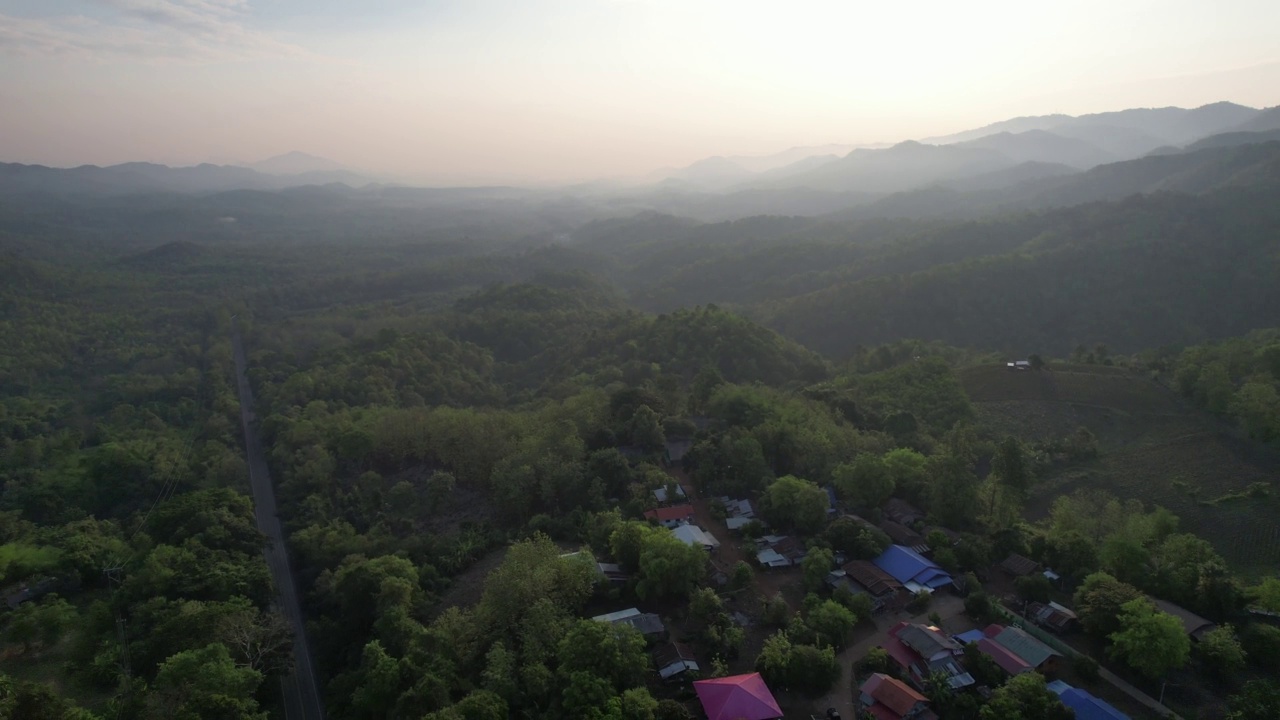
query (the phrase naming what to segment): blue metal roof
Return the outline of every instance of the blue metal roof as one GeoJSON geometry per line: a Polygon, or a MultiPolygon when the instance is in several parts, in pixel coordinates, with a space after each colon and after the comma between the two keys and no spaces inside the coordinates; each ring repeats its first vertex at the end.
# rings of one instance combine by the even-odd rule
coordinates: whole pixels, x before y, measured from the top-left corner
{"type": "Polygon", "coordinates": [[[1076,720],[1131,720],[1128,716],[1103,700],[1082,689],[1070,686],[1060,681],[1056,681],[1048,684],[1049,689],[1058,694],[1063,704],[1075,711],[1076,720]]]}
{"type": "Polygon", "coordinates": [[[899,545],[891,545],[884,553],[873,561],[875,565],[902,583],[914,582],[935,589],[951,583],[951,577],[936,564],[907,547],[899,545]]]}
{"type": "Polygon", "coordinates": [[[962,644],[976,643],[977,642],[985,637],[985,635],[981,629],[976,629],[953,636],[953,639],[962,644]]]}

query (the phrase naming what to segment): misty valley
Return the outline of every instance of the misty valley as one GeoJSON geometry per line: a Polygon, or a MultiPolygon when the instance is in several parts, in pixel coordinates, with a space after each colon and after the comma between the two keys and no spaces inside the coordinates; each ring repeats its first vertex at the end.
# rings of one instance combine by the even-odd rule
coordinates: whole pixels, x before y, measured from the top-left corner
{"type": "Polygon", "coordinates": [[[718,156],[640,177],[557,185],[427,187],[395,182],[297,152],[252,165],[0,166],[0,719],[333,720],[759,720],[829,718],[996,720],[1280,718],[1280,109],[1221,104],[1021,117],[954,134],[882,145],[797,147],[774,155],[718,156]]]}

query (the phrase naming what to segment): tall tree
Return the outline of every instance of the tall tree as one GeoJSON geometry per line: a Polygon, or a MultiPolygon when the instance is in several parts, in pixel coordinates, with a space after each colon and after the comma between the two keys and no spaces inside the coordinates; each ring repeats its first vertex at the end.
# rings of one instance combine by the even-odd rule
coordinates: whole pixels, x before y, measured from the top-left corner
{"type": "Polygon", "coordinates": [[[805,533],[812,533],[818,531],[826,521],[829,499],[825,491],[812,482],[792,476],[785,476],[774,481],[766,490],[761,500],[761,509],[767,519],[775,525],[805,533]]]}
{"type": "Polygon", "coordinates": [[[993,692],[991,697],[979,712],[979,720],[1073,720],[1075,713],[1064,705],[1056,694],[1047,689],[1044,677],[1036,673],[1025,673],[1015,677],[993,692]]]}
{"type": "Polygon", "coordinates": [[[1151,602],[1143,597],[1124,603],[1117,621],[1120,629],[1108,636],[1112,643],[1108,652],[1114,658],[1121,660],[1149,678],[1159,678],[1169,671],[1187,664],[1190,653],[1190,640],[1178,618],[1157,610],[1151,602]]]}
{"type": "Polygon", "coordinates": [[[833,472],[833,483],[842,496],[855,507],[863,509],[877,508],[891,497],[895,488],[893,474],[883,459],[871,453],[863,453],[858,456],[854,462],[837,466],[833,472]]]}

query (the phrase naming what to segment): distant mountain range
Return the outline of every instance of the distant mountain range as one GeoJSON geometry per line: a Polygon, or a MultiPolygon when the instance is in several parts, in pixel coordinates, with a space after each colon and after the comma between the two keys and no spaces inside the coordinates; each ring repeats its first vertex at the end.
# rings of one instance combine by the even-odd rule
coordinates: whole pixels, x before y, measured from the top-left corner
{"type": "Polygon", "coordinates": [[[856,148],[842,156],[816,151],[788,165],[772,165],[766,172],[736,158],[712,157],[666,175],[671,188],[689,185],[702,190],[738,191],[752,189],[806,188],[827,193],[895,193],[976,178],[988,187],[1005,173],[1014,182],[1025,181],[1027,169],[1014,170],[1029,162],[1043,171],[1047,168],[1086,170],[1100,165],[1139,158],[1154,153],[1180,152],[1183,146],[1223,133],[1280,131],[1280,108],[1258,109],[1222,102],[1191,109],[1174,108],[1134,109],[1080,116],[1056,115],[1015,118],[955,134],[905,142],[886,148],[856,148]]]}
{"type": "Polygon", "coordinates": [[[260,173],[272,175],[302,175],[314,173],[332,173],[351,172],[338,162],[297,151],[285,153],[245,166],[260,173]]]}
{"type": "Polygon", "coordinates": [[[237,190],[277,190],[312,185],[344,184],[355,187],[371,184],[370,179],[344,169],[313,169],[292,173],[288,170],[319,166],[331,162],[298,153],[273,158],[257,165],[272,171],[233,166],[205,164],[186,167],[173,167],[149,163],[128,163],[104,167],[89,165],[64,169],[44,166],[0,163],[0,193],[20,195],[31,193],[77,196],[110,196],[158,193],[205,194],[237,190]]]}

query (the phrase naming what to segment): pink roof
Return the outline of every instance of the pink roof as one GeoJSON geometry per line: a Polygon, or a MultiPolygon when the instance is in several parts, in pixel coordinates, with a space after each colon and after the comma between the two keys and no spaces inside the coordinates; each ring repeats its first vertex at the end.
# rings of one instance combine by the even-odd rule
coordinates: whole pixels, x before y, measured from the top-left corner
{"type": "Polygon", "coordinates": [[[990,657],[1004,670],[1011,675],[1017,675],[1032,669],[1030,665],[1009,650],[985,636],[976,643],[979,650],[990,657]]]}
{"type": "Polygon", "coordinates": [[[983,633],[989,638],[993,638],[1004,631],[1005,627],[998,624],[991,624],[983,629],[983,633]]]}
{"type": "Polygon", "coordinates": [[[750,674],[696,681],[692,684],[709,720],[776,720],[784,715],[758,672],[750,674]]]}

